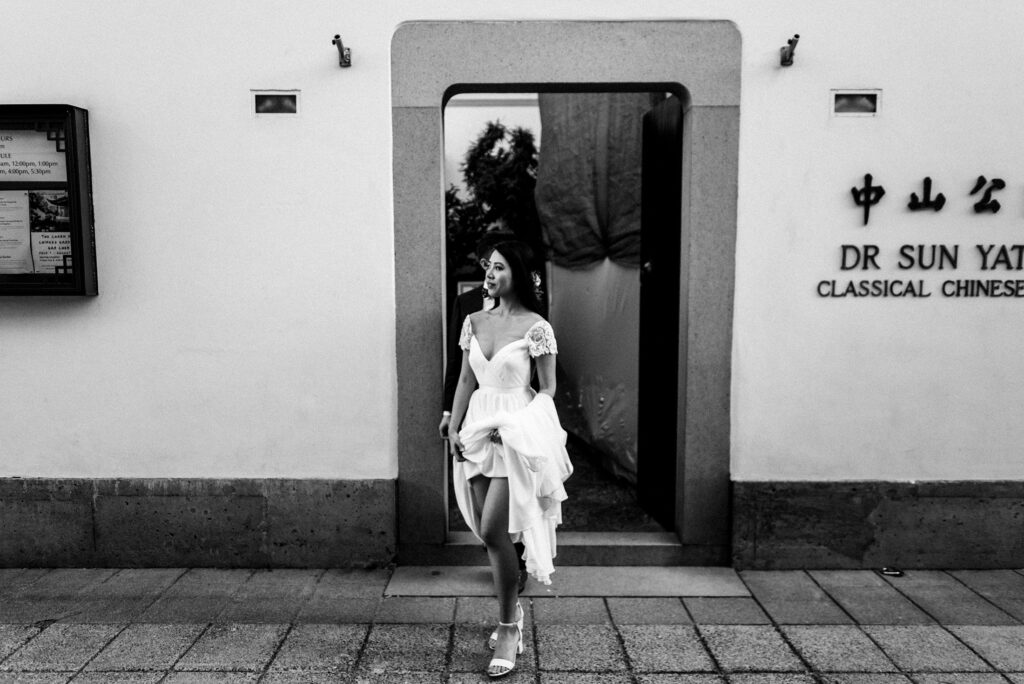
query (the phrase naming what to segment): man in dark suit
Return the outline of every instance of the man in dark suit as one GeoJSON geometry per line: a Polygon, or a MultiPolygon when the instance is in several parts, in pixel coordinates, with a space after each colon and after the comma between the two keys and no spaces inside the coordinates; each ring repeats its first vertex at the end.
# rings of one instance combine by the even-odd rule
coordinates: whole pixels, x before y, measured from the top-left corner
{"type": "MultiPolygon", "coordinates": [[[[495,302],[484,295],[484,289],[481,285],[456,296],[448,324],[442,418],[439,427],[439,433],[442,439],[447,439],[451,413],[455,393],[462,366],[462,350],[458,344],[465,319],[472,313],[493,307],[495,302]]],[[[480,266],[485,272],[489,266],[489,258],[495,245],[505,241],[517,239],[513,232],[498,229],[487,231],[476,245],[475,252],[480,266]]],[[[523,592],[528,576],[523,558],[524,545],[516,542],[515,547],[519,565],[519,592],[523,592]]]]}

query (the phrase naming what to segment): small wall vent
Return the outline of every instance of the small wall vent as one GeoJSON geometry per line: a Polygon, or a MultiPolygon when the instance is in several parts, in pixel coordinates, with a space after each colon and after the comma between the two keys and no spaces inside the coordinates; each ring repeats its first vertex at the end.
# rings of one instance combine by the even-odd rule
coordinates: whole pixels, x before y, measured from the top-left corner
{"type": "Polygon", "coordinates": [[[294,116],[299,114],[299,90],[252,90],[253,113],[258,117],[267,116],[294,116]]]}
{"type": "Polygon", "coordinates": [[[833,116],[842,117],[874,117],[879,115],[881,111],[881,89],[860,89],[856,90],[840,89],[832,89],[830,93],[830,110],[833,116]]]}

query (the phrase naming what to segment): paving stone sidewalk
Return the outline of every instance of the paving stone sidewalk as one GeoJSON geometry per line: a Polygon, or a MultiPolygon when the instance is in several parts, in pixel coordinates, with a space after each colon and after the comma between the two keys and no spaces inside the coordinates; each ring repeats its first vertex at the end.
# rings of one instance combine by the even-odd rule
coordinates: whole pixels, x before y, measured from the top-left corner
{"type": "MultiPolygon", "coordinates": [[[[490,655],[485,643],[494,621],[494,599],[478,596],[391,596],[385,591],[393,570],[0,569],[0,683],[103,682],[157,683],[256,682],[271,684],[337,682],[480,682],[490,655]]],[[[613,684],[1024,684],[1024,571],[909,571],[902,577],[884,577],[871,571],[745,571],[737,574],[750,596],[536,596],[524,598],[526,650],[509,682],[613,684]]]]}

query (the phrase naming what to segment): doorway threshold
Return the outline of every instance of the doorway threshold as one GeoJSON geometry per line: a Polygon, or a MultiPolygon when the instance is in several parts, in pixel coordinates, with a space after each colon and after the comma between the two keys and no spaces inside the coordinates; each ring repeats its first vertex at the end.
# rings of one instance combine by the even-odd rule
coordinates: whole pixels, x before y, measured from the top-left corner
{"type": "Polygon", "coordinates": [[[583,532],[579,531],[569,532],[558,532],[557,537],[559,547],[587,545],[594,546],[681,546],[678,538],[673,532],[622,532],[612,531],[608,532],[596,531],[583,532]]]}
{"type": "MultiPolygon", "coordinates": [[[[670,532],[560,532],[557,536],[557,566],[730,566],[730,551],[729,547],[682,544],[674,533],[670,532]]],[[[450,531],[445,545],[401,544],[397,560],[400,565],[442,565],[446,566],[475,565],[482,566],[488,563],[485,549],[482,544],[471,532],[450,531]]]]}

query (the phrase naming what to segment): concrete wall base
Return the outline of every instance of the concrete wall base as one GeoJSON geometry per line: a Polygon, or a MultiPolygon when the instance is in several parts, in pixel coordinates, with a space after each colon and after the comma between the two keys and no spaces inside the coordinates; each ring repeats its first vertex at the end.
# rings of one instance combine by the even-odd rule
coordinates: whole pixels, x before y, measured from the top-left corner
{"type": "Polygon", "coordinates": [[[396,547],[395,480],[187,479],[37,479],[3,478],[0,487],[0,567],[361,567],[385,564],[393,559],[396,547]]]}
{"type": "Polygon", "coordinates": [[[919,483],[868,482],[735,482],[733,488],[733,563],[738,569],[869,568],[892,566],[899,568],[1024,568],[1024,482],[980,481],[952,481],[919,483]]]}

